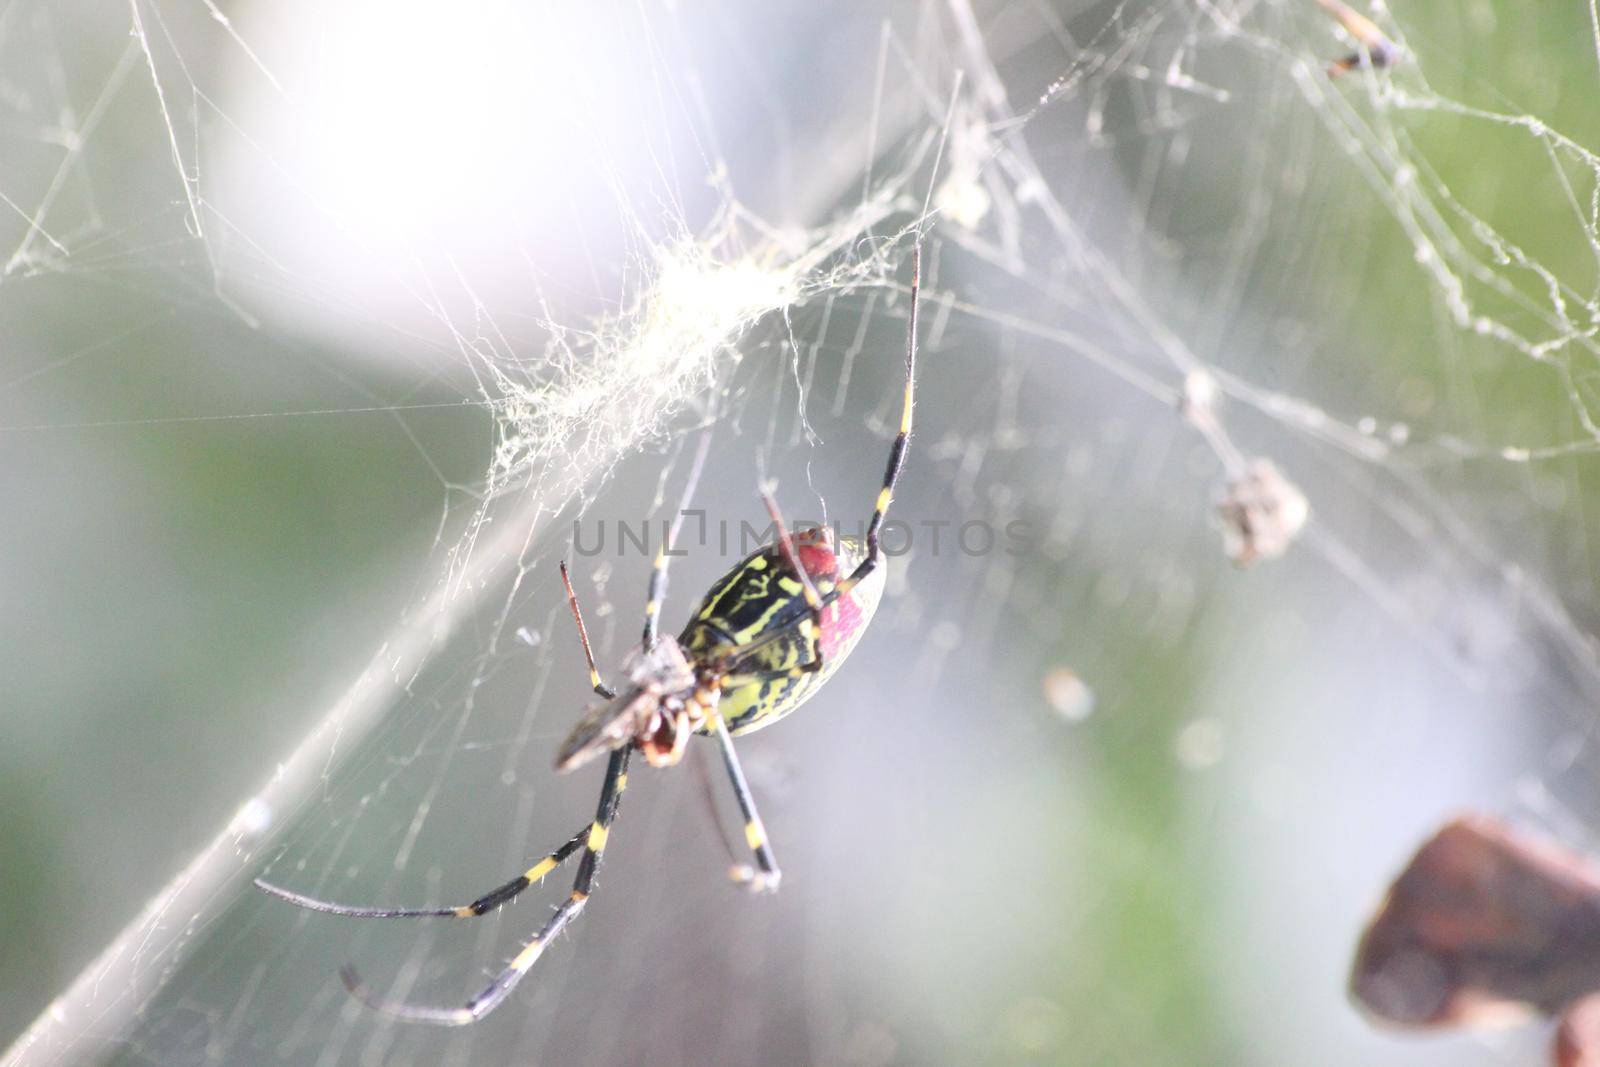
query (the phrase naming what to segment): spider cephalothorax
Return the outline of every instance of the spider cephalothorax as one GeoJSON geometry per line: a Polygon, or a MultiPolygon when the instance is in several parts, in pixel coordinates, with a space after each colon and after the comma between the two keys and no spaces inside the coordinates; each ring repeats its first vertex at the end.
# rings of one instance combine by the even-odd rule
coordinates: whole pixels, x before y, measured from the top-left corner
{"type": "Polygon", "coordinates": [[[588,708],[559,750],[555,765],[557,771],[569,771],[602,754],[628,745],[641,749],[654,767],[676,764],[690,735],[703,724],[708,713],[716,708],[717,690],[704,684],[677,641],[668,636],[659,638],[651,648],[635,649],[624,663],[629,682],[620,694],[588,708]]]}

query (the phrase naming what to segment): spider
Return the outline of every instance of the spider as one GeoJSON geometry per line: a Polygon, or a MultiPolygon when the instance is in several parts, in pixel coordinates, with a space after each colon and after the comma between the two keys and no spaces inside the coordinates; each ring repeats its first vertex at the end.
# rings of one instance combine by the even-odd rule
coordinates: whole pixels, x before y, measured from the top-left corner
{"type": "MultiPolygon", "coordinates": [[[[683,509],[653,559],[641,643],[623,662],[627,685],[618,693],[602,682],[565,563],[559,568],[594,690],[602,700],[587,709],[557,753],[556,771],[569,771],[605,753],[609,757],[594,820],[517,877],[462,906],[411,908],[351,906],[302,895],[257,878],[254,883],[268,894],[313,911],[360,918],[478,917],[506,904],[582,850],[571,895],[491,983],[459,1008],[432,1007],[388,1000],[374,993],[348,964],[339,973],[350,993],[373,1009],[402,1020],[446,1026],[474,1024],[504,1002],[553,938],[583,911],[626,785],[630,758],[637,748],[653,767],[674,766],[681,758],[691,734],[714,737],[744,820],[745,836],[757,868],[735,867],[734,876],[754,891],[776,890],[782,876],[731,739],[765,727],[791,713],[813,695],[850,653],[877,608],[886,578],[879,537],[903,464],[912,425],[921,244],[914,249],[901,421],[864,539],[837,537],[822,525],[789,535],[769,488],[760,492],[777,534],[712,585],[679,637],[657,635],[669,555],[683,509]]],[[[686,501],[693,491],[706,450],[704,438],[684,490],[686,501]]]]}

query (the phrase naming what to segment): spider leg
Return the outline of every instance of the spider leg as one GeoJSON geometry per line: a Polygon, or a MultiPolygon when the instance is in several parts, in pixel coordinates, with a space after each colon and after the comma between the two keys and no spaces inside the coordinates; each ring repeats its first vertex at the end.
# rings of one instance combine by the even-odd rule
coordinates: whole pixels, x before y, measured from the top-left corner
{"type": "MultiPolygon", "coordinates": [[[[882,485],[866,535],[867,558],[858,571],[872,563],[878,555],[879,535],[893,496],[893,490],[900,476],[912,428],[913,416],[921,262],[921,245],[919,240],[913,251],[913,273],[910,289],[906,367],[900,427],[891,449],[882,485]]],[[[860,579],[856,578],[833,591],[835,597],[844,595],[860,579]]]]}
{"type": "Polygon", "coordinates": [[[714,719],[715,733],[727,772],[744,820],[746,842],[754,855],[758,870],[753,872],[744,867],[734,867],[733,876],[755,892],[776,891],[781,879],[781,872],[770,844],[725,722],[719,714],[714,719]]]}
{"type": "MultiPolygon", "coordinates": [[[[816,619],[822,610],[849,593],[880,565],[880,534],[902,470],[913,423],[914,396],[921,262],[920,240],[913,252],[913,274],[910,289],[906,367],[900,427],[891,448],[882,484],[866,534],[865,559],[844,579],[826,593],[812,599],[813,590],[809,591],[804,605],[795,605],[773,623],[763,636],[741,647],[741,659],[786,635],[807,613],[816,619]]],[[[785,551],[786,557],[792,553],[792,544],[785,551]]],[[[779,544],[787,543],[786,535],[779,544]]]]}
{"type": "Polygon", "coordinates": [[[751,881],[755,875],[754,869],[740,860],[719,814],[714,789],[704,748],[698,745],[693,747],[691,761],[694,768],[704,812],[730,864],[729,875],[734,881],[742,884],[751,881]]]}
{"type": "Polygon", "coordinates": [[[633,747],[627,746],[611,753],[595,819],[583,837],[585,850],[570,897],[558,907],[533,938],[489,985],[459,1008],[440,1008],[398,1002],[381,997],[364,983],[353,966],[347,965],[340,969],[341,978],[351,994],[373,1009],[402,1020],[446,1026],[468,1025],[484,1017],[506,999],[538,959],[546,945],[580,914],[584,907],[626,784],[627,767],[633,747]]]}
{"type": "Polygon", "coordinates": [[[587,664],[592,687],[597,694],[608,700],[615,698],[616,693],[604,684],[597,669],[586,629],[570,579],[565,560],[560,562],[560,572],[587,664]]]}
{"type": "Polygon", "coordinates": [[[270,895],[309,910],[348,917],[379,918],[477,917],[511,901],[525,889],[540,881],[581,847],[588,832],[586,827],[521,875],[484,894],[470,904],[456,907],[422,908],[395,908],[376,906],[351,906],[303,895],[269,883],[260,878],[253,880],[256,886],[270,895]]]}
{"type": "Polygon", "coordinates": [[[883,481],[866,534],[866,557],[850,576],[836,586],[824,600],[829,603],[847,594],[878,566],[880,534],[903,466],[913,422],[915,373],[921,264],[920,240],[913,251],[913,273],[910,289],[906,367],[900,427],[891,449],[883,481]]]}
{"type": "Polygon", "coordinates": [[[814,618],[820,622],[822,603],[816,588],[802,564],[777,502],[768,488],[764,486],[760,489],[761,498],[772,522],[780,550],[786,562],[798,579],[804,599],[814,618]]]}
{"type": "MultiPolygon", "coordinates": [[[[796,677],[822,670],[823,662],[820,642],[823,609],[834,597],[823,599],[803,565],[775,498],[766,487],[761,487],[760,495],[772,521],[781,553],[798,580],[812,624],[808,662],[786,668],[726,674],[720,683],[724,689],[776,679],[796,677]]],[[[758,644],[741,649],[735,663],[749,660],[749,651],[767,645],[768,639],[764,638],[758,644]]],[[[783,632],[802,624],[803,617],[798,617],[793,621],[783,623],[783,632]]]]}

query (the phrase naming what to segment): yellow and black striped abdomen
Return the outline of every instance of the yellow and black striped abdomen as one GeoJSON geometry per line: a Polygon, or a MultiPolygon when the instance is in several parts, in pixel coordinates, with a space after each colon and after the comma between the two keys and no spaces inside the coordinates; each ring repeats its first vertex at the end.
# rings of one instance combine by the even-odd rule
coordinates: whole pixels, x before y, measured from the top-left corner
{"type": "MultiPolygon", "coordinates": [[[[720,665],[738,675],[773,673],[777,676],[723,690],[719,708],[733,734],[747,733],[774,722],[800,706],[843,663],[872,616],[882,592],[885,569],[880,565],[848,593],[823,611],[820,639],[813,641],[815,624],[806,610],[803,587],[776,544],[753,553],[715,583],[700,604],[679,641],[692,661],[701,666],[720,665]],[[786,673],[811,663],[814,643],[821,650],[822,668],[797,674],[786,673]],[[799,614],[783,634],[741,656],[739,651],[782,629],[799,614]]],[[[834,547],[804,542],[799,553],[818,593],[826,597],[838,577],[853,571],[865,554],[860,543],[847,539],[834,547]]]]}

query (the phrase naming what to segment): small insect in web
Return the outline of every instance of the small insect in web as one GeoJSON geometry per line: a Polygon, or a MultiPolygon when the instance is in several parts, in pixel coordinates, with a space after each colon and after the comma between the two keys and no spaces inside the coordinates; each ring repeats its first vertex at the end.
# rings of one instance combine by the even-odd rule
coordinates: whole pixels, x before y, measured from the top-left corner
{"type": "Polygon", "coordinates": [[[1365,65],[1379,71],[1393,66],[1405,56],[1402,48],[1383,34],[1376,24],[1340,0],[1317,0],[1320,6],[1336,19],[1359,46],[1359,50],[1332,62],[1328,68],[1328,74],[1332,79],[1365,65]]]}
{"type": "Polygon", "coordinates": [[[623,663],[626,685],[619,693],[603,684],[565,563],[561,574],[595,692],[603,699],[585,712],[557,753],[556,770],[569,771],[605,753],[608,760],[595,819],[526,871],[468,904],[454,907],[403,908],[344,905],[311,897],[256,879],[261,890],[309,910],[360,918],[473,918],[507,904],[576,853],[583,852],[571,894],[496,978],[459,1008],[430,1007],[394,1001],[378,996],[348,964],[339,973],[350,992],[370,1007],[399,1019],[448,1026],[475,1023],[505,1001],[545,948],[584,908],[626,785],[630,757],[638,749],[652,766],[673,766],[694,733],[715,738],[741,813],[755,868],[735,867],[735,876],[756,892],[776,889],[782,876],[734,748],[733,738],[772,724],[798,708],[826,681],[851,652],[877,608],[886,575],[879,537],[903,464],[912,427],[921,249],[913,252],[901,421],[864,539],[838,537],[825,525],[790,535],[769,489],[760,491],[776,536],[713,583],[678,638],[656,632],[670,553],[704,461],[708,438],[702,438],[673,527],[655,555],[647,596],[642,641],[623,663]]]}

